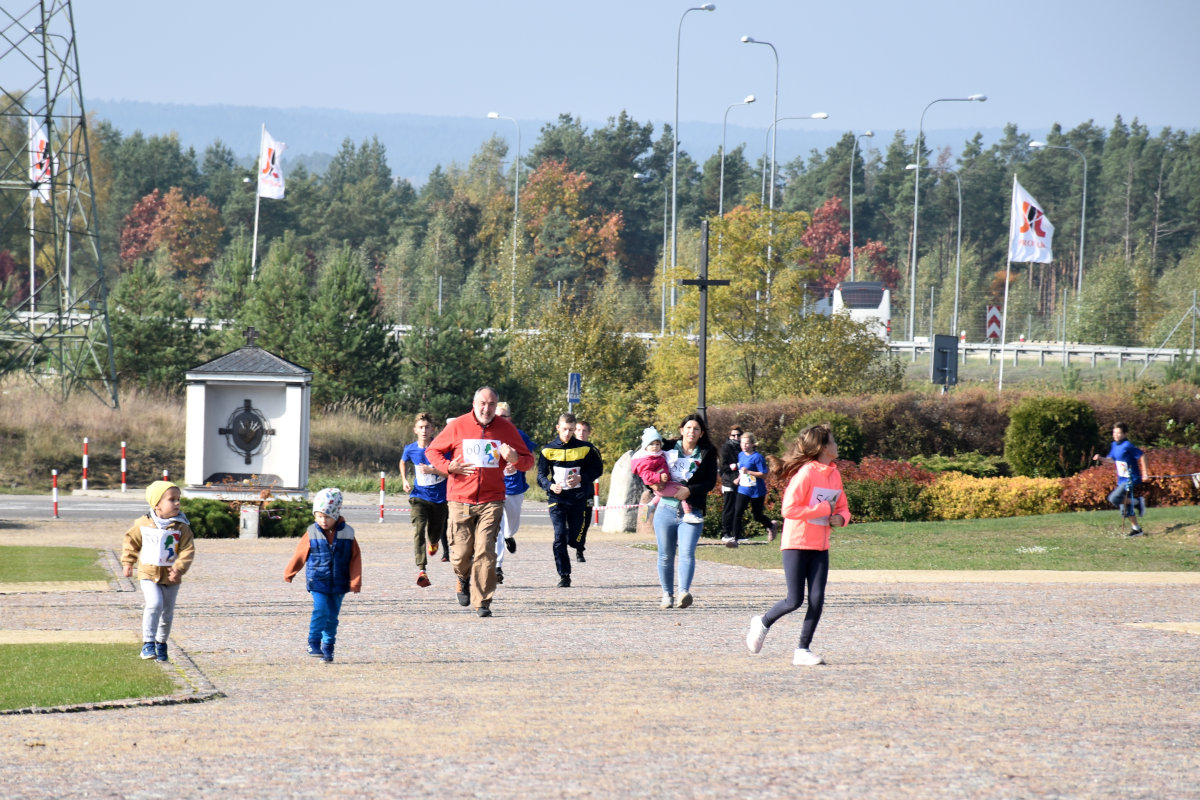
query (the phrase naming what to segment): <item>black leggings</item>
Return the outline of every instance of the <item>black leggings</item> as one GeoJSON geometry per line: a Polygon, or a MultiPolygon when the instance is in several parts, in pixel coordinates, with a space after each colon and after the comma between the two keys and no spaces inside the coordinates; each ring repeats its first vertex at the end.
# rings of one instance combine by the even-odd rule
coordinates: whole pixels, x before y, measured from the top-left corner
{"type": "Polygon", "coordinates": [[[748,495],[737,492],[735,500],[733,527],[732,535],[736,538],[742,539],[744,523],[744,513],[748,505],[751,510],[752,517],[767,529],[772,520],[766,516],[763,510],[765,497],[752,498],[748,495]]]}
{"type": "Polygon", "coordinates": [[[829,567],[829,555],[827,550],[806,550],[784,549],[781,554],[788,591],[787,597],[774,605],[762,618],[762,624],[768,628],[780,618],[798,609],[803,603],[805,582],[807,582],[809,599],[808,607],[802,627],[799,642],[800,649],[809,647],[822,612],[829,567]]]}

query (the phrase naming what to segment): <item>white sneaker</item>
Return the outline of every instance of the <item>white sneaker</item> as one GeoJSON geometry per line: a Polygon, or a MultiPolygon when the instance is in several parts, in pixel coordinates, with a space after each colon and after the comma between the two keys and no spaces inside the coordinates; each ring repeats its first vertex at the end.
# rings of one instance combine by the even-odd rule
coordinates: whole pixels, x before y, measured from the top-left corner
{"type": "Polygon", "coordinates": [[[693,598],[690,592],[685,591],[680,596],[676,605],[677,608],[681,609],[685,609],[691,606],[693,602],[693,598]]]}
{"type": "Polygon", "coordinates": [[[660,604],[660,608],[667,609],[673,608],[674,604],[674,599],[672,595],[664,593],[660,604]]]}
{"type": "Polygon", "coordinates": [[[756,654],[760,652],[768,632],[768,628],[762,624],[762,616],[756,616],[751,618],[750,627],[746,640],[747,646],[751,653],[756,654]]]}
{"type": "Polygon", "coordinates": [[[824,662],[823,658],[806,648],[797,648],[794,653],[793,660],[793,665],[798,666],[813,666],[823,664],[824,662]]]}
{"type": "Polygon", "coordinates": [[[689,512],[683,515],[682,520],[683,522],[691,524],[703,524],[704,519],[695,513],[693,512],[689,512]]]}

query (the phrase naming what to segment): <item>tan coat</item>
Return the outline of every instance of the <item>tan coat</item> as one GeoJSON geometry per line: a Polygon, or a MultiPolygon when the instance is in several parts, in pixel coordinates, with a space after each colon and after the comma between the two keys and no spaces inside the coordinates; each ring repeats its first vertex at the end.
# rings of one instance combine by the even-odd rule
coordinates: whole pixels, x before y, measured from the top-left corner
{"type": "Polygon", "coordinates": [[[160,584],[169,585],[181,582],[182,574],[187,572],[193,561],[195,553],[194,536],[190,526],[180,522],[172,522],[168,528],[180,531],[179,551],[174,566],[180,576],[179,580],[172,581],[168,576],[172,567],[152,565],[141,563],[139,559],[142,542],[141,528],[155,526],[148,514],[136,520],[133,525],[124,535],[121,564],[132,567],[136,562],[138,568],[137,575],[139,580],[150,580],[160,584]]]}

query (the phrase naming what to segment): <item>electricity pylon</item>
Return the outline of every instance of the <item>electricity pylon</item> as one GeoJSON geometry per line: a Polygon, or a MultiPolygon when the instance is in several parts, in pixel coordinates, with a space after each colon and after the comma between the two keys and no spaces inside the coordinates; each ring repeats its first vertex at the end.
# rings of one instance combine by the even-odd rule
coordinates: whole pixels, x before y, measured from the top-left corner
{"type": "Polygon", "coordinates": [[[73,16],[69,0],[40,0],[19,11],[9,1],[0,11],[0,191],[0,250],[10,245],[14,251],[28,250],[8,254],[18,268],[0,288],[0,375],[22,369],[44,388],[56,390],[64,399],[82,385],[107,404],[118,406],[117,382],[107,307],[105,275],[99,243],[97,214],[73,16]]]}

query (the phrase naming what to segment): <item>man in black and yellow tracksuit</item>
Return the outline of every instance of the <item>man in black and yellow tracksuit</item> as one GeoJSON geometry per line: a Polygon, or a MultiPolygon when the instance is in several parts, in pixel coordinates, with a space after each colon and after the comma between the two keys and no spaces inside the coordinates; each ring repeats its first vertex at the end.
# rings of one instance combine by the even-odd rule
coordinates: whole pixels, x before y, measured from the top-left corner
{"type": "Polygon", "coordinates": [[[571,563],[568,553],[574,536],[581,528],[583,515],[587,513],[587,500],[591,495],[593,482],[602,475],[603,465],[597,450],[574,436],[576,420],[574,413],[561,414],[556,427],[558,438],[540,449],[538,457],[538,483],[547,493],[550,517],[554,528],[553,552],[559,577],[558,588],[571,586],[571,563]]]}

